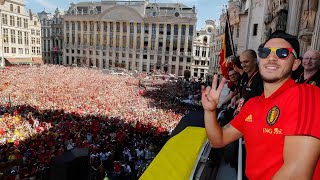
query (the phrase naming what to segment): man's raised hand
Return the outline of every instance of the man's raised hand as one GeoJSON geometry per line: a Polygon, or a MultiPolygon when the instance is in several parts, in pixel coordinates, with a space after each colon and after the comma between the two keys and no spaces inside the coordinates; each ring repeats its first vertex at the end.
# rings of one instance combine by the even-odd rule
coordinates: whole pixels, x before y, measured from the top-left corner
{"type": "Polygon", "coordinates": [[[201,101],[202,101],[202,105],[205,111],[215,111],[219,102],[220,95],[224,85],[226,81],[226,80],[224,77],[217,88],[218,75],[216,73],[213,78],[212,87],[206,87],[202,86],[201,89],[202,96],[201,101]]]}

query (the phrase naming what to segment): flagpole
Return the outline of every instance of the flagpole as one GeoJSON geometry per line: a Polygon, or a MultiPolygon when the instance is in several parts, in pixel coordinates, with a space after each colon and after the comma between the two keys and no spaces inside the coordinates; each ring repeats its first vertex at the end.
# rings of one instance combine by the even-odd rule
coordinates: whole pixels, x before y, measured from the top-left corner
{"type": "Polygon", "coordinates": [[[235,49],[234,51],[235,47],[234,49],[233,37],[233,33],[231,32],[231,28],[229,20],[229,16],[228,9],[226,9],[227,18],[226,22],[229,27],[228,30],[229,31],[231,47],[233,56],[235,56],[235,49]]]}

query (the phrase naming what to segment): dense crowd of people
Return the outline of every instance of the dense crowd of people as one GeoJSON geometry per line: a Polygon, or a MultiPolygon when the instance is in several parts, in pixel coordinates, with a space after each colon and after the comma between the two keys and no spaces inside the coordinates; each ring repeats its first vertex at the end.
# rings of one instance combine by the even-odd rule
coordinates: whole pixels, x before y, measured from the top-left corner
{"type": "MultiPolygon", "coordinates": [[[[84,68],[42,65],[44,66],[18,66],[1,69],[0,90],[0,135],[0,158],[1,178],[10,179],[18,178],[23,179],[44,179],[49,177],[50,166],[56,157],[60,156],[65,152],[77,148],[89,148],[91,171],[91,179],[102,179],[106,176],[112,179],[122,178],[135,179],[146,163],[150,162],[167,140],[169,132],[173,130],[183,115],[189,110],[191,106],[181,104],[181,101],[175,99],[187,97],[191,90],[189,85],[185,88],[181,88],[185,83],[170,82],[166,79],[155,79],[151,78],[113,75],[103,73],[102,71],[84,68]],[[152,82],[152,86],[146,86],[145,79],[152,82]]],[[[190,85],[195,89],[199,86],[190,85]]]]}

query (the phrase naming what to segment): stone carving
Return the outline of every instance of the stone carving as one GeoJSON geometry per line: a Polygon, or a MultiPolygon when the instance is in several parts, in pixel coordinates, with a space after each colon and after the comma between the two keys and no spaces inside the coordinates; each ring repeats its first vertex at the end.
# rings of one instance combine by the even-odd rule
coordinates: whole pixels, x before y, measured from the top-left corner
{"type": "Polygon", "coordinates": [[[109,19],[120,21],[138,22],[142,22],[143,20],[143,18],[135,9],[126,7],[118,6],[120,7],[115,7],[111,8],[104,12],[101,16],[102,17],[101,20],[111,20],[109,19]]]}
{"type": "Polygon", "coordinates": [[[301,25],[302,29],[313,29],[315,25],[315,19],[317,12],[318,4],[318,0],[306,0],[305,2],[304,0],[302,14],[301,25]]]}
{"type": "Polygon", "coordinates": [[[288,12],[288,4],[287,0],[271,0],[267,2],[267,8],[268,10],[264,17],[264,22],[266,26],[265,33],[266,37],[267,36],[271,33],[277,30],[281,30],[285,31],[286,29],[287,18],[288,12]]]}
{"type": "Polygon", "coordinates": [[[272,22],[272,14],[269,12],[267,12],[264,16],[264,23],[266,24],[270,24],[268,23],[272,22]]]}
{"type": "Polygon", "coordinates": [[[272,28],[271,27],[267,27],[266,25],[264,34],[266,38],[269,38],[272,32],[272,28]]]}
{"type": "Polygon", "coordinates": [[[276,23],[277,21],[276,28],[277,30],[281,30],[285,31],[286,30],[287,18],[287,11],[286,11],[282,9],[282,11],[281,9],[278,13],[277,19],[276,23]]]}

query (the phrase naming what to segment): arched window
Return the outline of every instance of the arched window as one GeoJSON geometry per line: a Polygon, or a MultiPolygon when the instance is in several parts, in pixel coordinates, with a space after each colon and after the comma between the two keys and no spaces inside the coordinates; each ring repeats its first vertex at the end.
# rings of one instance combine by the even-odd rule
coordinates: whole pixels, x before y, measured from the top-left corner
{"type": "Polygon", "coordinates": [[[20,6],[17,6],[17,13],[20,13],[20,6]]]}
{"type": "Polygon", "coordinates": [[[10,4],[10,11],[13,12],[13,6],[14,5],[10,4]]]}
{"type": "Polygon", "coordinates": [[[207,36],[204,36],[203,41],[205,43],[207,43],[207,36]]]}

